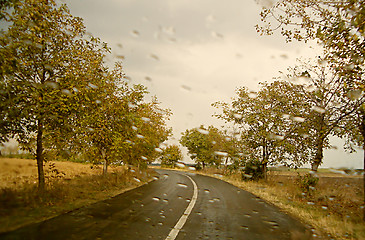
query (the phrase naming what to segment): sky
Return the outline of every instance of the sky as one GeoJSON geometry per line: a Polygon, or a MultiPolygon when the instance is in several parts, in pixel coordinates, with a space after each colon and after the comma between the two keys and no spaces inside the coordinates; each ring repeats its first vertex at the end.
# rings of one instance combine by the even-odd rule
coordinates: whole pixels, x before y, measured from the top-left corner
{"type": "MultiPolygon", "coordinates": [[[[108,58],[108,62],[123,61],[124,70],[132,83],[140,83],[146,86],[151,96],[157,96],[163,108],[171,108],[173,115],[167,125],[173,128],[173,138],[169,141],[176,144],[183,131],[202,125],[222,126],[222,122],[211,116],[220,110],[210,106],[217,101],[229,102],[235,95],[236,88],[245,86],[252,90],[258,90],[258,83],[266,81],[271,82],[273,77],[278,77],[290,66],[294,66],[297,58],[313,58],[320,53],[320,48],[313,43],[286,43],[284,38],[278,34],[271,36],[261,36],[256,32],[255,25],[260,23],[260,15],[261,5],[253,0],[230,0],[224,1],[210,0],[69,0],[64,0],[73,15],[83,18],[88,32],[106,42],[112,49],[112,53],[108,58]]],[[[335,139],[333,143],[340,149],[325,151],[325,158],[322,167],[337,167],[363,168],[362,151],[356,154],[348,154],[342,151],[342,142],[335,139]]],[[[272,0],[261,0],[261,4],[270,4],[272,0]]],[[[185,156],[185,162],[190,160],[185,156]]]]}

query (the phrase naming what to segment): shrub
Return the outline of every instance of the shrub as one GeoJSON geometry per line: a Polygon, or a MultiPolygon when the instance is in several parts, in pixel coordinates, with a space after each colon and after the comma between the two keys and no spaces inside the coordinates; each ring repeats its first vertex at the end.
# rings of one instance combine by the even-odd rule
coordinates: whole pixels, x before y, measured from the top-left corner
{"type": "Polygon", "coordinates": [[[298,185],[301,190],[307,193],[310,193],[314,191],[317,184],[320,178],[313,176],[313,174],[308,173],[303,176],[301,176],[298,172],[298,176],[296,180],[296,184],[298,185]]]}

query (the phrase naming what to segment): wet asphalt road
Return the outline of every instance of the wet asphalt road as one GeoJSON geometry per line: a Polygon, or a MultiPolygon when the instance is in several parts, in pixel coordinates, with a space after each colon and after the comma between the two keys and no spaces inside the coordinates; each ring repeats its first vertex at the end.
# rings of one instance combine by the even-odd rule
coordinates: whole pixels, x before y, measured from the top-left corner
{"type": "Polygon", "coordinates": [[[203,239],[302,239],[311,239],[311,231],[298,221],[281,212],[276,208],[251,194],[220,180],[210,177],[174,171],[156,170],[160,174],[159,179],[150,183],[107,200],[71,212],[40,223],[30,225],[11,232],[0,234],[0,239],[134,239],[175,239],[203,239]],[[194,190],[198,197],[193,199],[194,190]],[[175,234],[171,235],[171,231],[174,227],[175,234]],[[192,207],[191,212],[185,210],[192,207]],[[180,219],[180,224],[176,225],[180,219]]]}

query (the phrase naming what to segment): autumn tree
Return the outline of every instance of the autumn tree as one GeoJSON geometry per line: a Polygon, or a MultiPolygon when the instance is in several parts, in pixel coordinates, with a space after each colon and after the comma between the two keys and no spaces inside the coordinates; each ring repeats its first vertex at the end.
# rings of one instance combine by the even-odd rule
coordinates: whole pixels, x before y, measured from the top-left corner
{"type": "Polygon", "coordinates": [[[205,127],[203,125],[198,128],[189,129],[184,132],[181,137],[180,142],[183,146],[187,147],[190,157],[198,163],[204,167],[208,165],[213,166],[219,167],[222,163],[223,159],[226,159],[226,164],[229,157],[233,157],[227,151],[230,140],[226,134],[222,131],[213,126],[205,127]]]}
{"type": "Polygon", "coordinates": [[[161,158],[161,165],[164,166],[171,167],[175,167],[177,162],[183,160],[183,157],[180,149],[179,146],[175,145],[168,145],[163,151],[161,158]]]}
{"type": "Polygon", "coordinates": [[[304,121],[303,115],[308,110],[309,106],[302,96],[303,90],[302,86],[297,85],[284,81],[276,81],[270,84],[262,82],[260,90],[256,93],[251,92],[245,87],[238,88],[236,92],[237,96],[232,101],[232,103],[217,102],[212,105],[223,110],[222,114],[218,114],[217,117],[226,121],[235,123],[241,130],[241,141],[247,149],[245,154],[249,154],[249,161],[258,161],[260,167],[265,174],[268,164],[282,164],[294,167],[300,166],[308,161],[308,159],[312,152],[308,142],[302,125],[304,121]]]}
{"type": "Polygon", "coordinates": [[[65,5],[58,6],[53,0],[29,0],[25,1],[15,1],[10,9],[1,8],[2,21],[10,26],[5,30],[1,30],[0,41],[0,90],[1,138],[1,142],[11,137],[16,137],[19,142],[33,150],[37,160],[39,189],[43,191],[45,183],[43,167],[44,155],[44,138],[53,132],[60,131],[69,125],[70,116],[81,108],[83,103],[87,103],[90,95],[99,94],[93,87],[103,82],[105,78],[104,56],[110,50],[99,39],[92,37],[85,37],[86,31],[81,19],[72,16],[65,5]]]}
{"type": "Polygon", "coordinates": [[[331,66],[320,57],[317,62],[310,61],[301,63],[293,68],[289,68],[289,74],[285,78],[303,85],[303,101],[307,102],[310,106],[310,110],[303,115],[305,119],[303,125],[312,143],[315,154],[311,160],[312,170],[316,172],[323,159],[323,149],[330,148],[329,136],[334,135],[342,137],[342,132],[346,130],[346,122],[350,121],[359,108],[365,101],[364,96],[358,95],[354,96],[345,91],[343,87],[345,79],[341,78],[331,66]]]}

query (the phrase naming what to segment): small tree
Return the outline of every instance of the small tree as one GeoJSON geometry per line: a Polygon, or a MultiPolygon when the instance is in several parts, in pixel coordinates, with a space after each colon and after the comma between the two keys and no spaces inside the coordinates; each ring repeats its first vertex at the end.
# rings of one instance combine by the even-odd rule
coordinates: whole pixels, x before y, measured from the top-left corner
{"type": "Polygon", "coordinates": [[[161,157],[161,165],[167,167],[175,167],[177,162],[182,160],[182,154],[180,148],[176,145],[170,145],[165,148],[161,157]]]}

